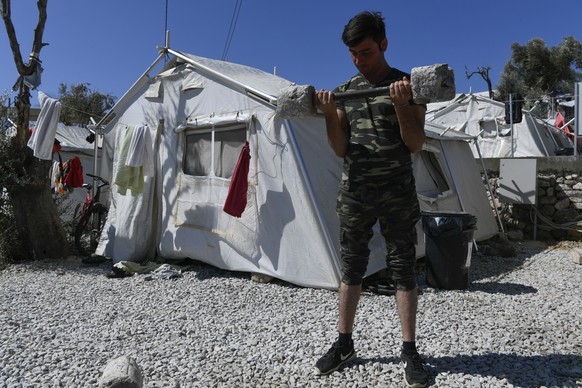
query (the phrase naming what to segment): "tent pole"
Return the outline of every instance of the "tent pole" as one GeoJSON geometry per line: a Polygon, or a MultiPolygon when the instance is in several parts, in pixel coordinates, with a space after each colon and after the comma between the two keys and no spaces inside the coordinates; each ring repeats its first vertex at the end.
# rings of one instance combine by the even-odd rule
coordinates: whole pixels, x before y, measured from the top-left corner
{"type": "MultiPolygon", "coordinates": [[[[104,136],[104,132],[105,124],[106,123],[115,116],[115,112],[116,108],[120,102],[124,101],[125,97],[130,93],[137,84],[141,82],[144,77],[148,77],[151,70],[165,57],[166,53],[161,51],[159,55],[155,60],[139,78],[115,104],[109,111],[108,113],[99,120],[99,122],[93,125],[95,133],[95,139],[94,166],[98,166],[98,153],[99,149],[98,146],[99,136],[104,136]]],[[[96,167],[94,170],[94,174],[100,176],[100,172],[96,167]]]]}
{"type": "Polygon", "coordinates": [[[493,209],[495,213],[498,220],[499,226],[500,227],[503,239],[506,240],[506,236],[502,220],[500,216],[499,212],[495,203],[495,198],[490,184],[489,179],[487,172],[479,146],[475,137],[474,141],[481,165],[486,182],[487,187],[491,200],[493,209]]]}
{"type": "Polygon", "coordinates": [[[166,52],[161,52],[154,62],[150,66],[127,91],[116,103],[109,111],[96,125],[96,128],[103,128],[105,126],[101,123],[106,123],[110,118],[114,117],[116,108],[120,101],[124,101],[125,97],[132,91],[137,84],[141,82],[144,77],[148,77],[151,70],[166,56],[166,52]]]}
{"type": "Polygon", "coordinates": [[[227,82],[232,85],[242,89],[249,95],[256,98],[259,98],[273,107],[277,106],[276,105],[276,99],[269,95],[257,89],[248,86],[242,83],[224,75],[202,64],[197,62],[185,55],[177,51],[168,48],[167,52],[185,61],[195,67],[203,70],[222,80],[227,82]]]}
{"type": "MultiPolygon", "coordinates": [[[[545,153],[545,156],[550,156],[550,155],[546,147],[536,122],[536,118],[530,112],[529,115],[531,120],[534,125],[534,128],[545,153]]],[[[554,144],[557,148],[558,145],[551,132],[549,134],[551,139],[553,140],[554,144]]]]}
{"type": "MultiPolygon", "coordinates": [[[[99,130],[93,117],[90,117],[90,119],[93,125],[92,125],[94,133],[94,144],[93,167],[93,175],[101,176],[98,170],[98,154],[99,150],[98,145],[100,136],[102,131],[99,130]]],[[[94,196],[96,192],[96,183],[93,177],[92,196],[94,196]]]]}
{"type": "Polygon", "coordinates": [[[300,167],[310,198],[322,231],[324,235],[329,252],[335,266],[338,274],[341,274],[340,260],[335,249],[332,240],[320,209],[317,203],[314,189],[310,179],[299,148],[297,142],[293,129],[289,120],[283,120],[285,127],[288,131],[293,149],[298,157],[298,163],[300,167]]]}
{"type": "Polygon", "coordinates": [[[579,133],[581,129],[580,120],[580,108],[582,104],[581,96],[582,82],[578,82],[575,86],[575,113],[574,118],[575,116],[574,137],[574,156],[578,156],[578,139],[579,133]]]}
{"type": "MultiPolygon", "coordinates": [[[[463,202],[461,193],[460,192],[453,173],[451,168],[449,159],[447,155],[447,151],[444,142],[441,137],[439,140],[447,166],[455,190],[458,194],[457,196],[463,212],[467,212],[463,202]]],[[[478,246],[475,238],[473,238],[472,242],[475,248],[478,249],[478,246]]]]}
{"type": "Polygon", "coordinates": [[[514,142],[515,144],[514,136],[514,132],[513,113],[513,106],[512,93],[510,93],[509,96],[509,106],[511,134],[511,156],[513,159],[514,155],[514,142]]]}
{"type": "MultiPolygon", "coordinates": [[[[148,256],[157,259],[158,253],[158,245],[162,238],[161,233],[162,218],[161,209],[162,198],[161,194],[162,188],[162,180],[160,176],[162,170],[159,168],[161,157],[159,151],[154,153],[154,175],[152,179],[152,184],[154,187],[153,192],[152,209],[152,220],[154,220],[151,233],[150,245],[148,251],[148,256]]],[[[164,131],[165,119],[159,119],[153,144],[155,150],[161,150],[160,146],[162,135],[164,131]]]]}

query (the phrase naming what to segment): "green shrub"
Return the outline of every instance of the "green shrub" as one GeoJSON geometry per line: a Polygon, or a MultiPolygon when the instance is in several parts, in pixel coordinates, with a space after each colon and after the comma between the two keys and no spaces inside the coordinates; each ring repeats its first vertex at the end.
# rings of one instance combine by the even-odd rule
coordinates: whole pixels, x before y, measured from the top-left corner
{"type": "Polygon", "coordinates": [[[6,191],[2,190],[0,194],[0,268],[4,268],[8,265],[17,261],[21,261],[25,259],[22,247],[22,241],[19,236],[19,232],[15,226],[14,218],[13,214],[6,191]]]}

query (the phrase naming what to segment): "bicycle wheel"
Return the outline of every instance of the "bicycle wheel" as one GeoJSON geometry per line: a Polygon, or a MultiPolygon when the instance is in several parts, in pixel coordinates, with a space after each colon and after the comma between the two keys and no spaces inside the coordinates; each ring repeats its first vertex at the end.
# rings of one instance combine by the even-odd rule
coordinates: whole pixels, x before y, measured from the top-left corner
{"type": "Polygon", "coordinates": [[[98,206],[94,206],[91,211],[83,215],[76,226],[74,238],[76,247],[80,256],[90,256],[96,250],[103,227],[106,219],[107,211],[104,207],[98,206]]]}

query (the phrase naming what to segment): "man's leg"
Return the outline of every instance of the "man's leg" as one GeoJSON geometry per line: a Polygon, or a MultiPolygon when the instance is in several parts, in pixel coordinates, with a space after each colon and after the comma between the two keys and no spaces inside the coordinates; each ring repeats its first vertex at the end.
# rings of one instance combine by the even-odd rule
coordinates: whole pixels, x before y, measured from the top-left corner
{"type": "Polygon", "coordinates": [[[400,319],[402,331],[403,345],[401,356],[401,362],[405,371],[405,381],[407,386],[416,388],[427,387],[429,378],[423,362],[416,348],[415,338],[416,330],[416,316],[418,300],[418,291],[416,287],[415,289],[408,291],[399,290],[396,294],[396,301],[400,319]]]}
{"type": "MultiPolygon", "coordinates": [[[[418,289],[416,283],[415,265],[416,259],[415,244],[417,239],[416,230],[416,224],[420,216],[418,203],[405,198],[390,198],[385,201],[391,208],[400,210],[390,212],[386,209],[387,216],[380,219],[380,226],[387,245],[387,264],[390,268],[397,289],[396,296],[396,302],[400,320],[402,336],[401,362],[404,368],[406,386],[418,388],[428,386],[429,377],[422,360],[416,348],[416,320],[418,304],[418,289]]],[[[408,198],[413,197],[413,185],[408,198]]]]}
{"type": "Polygon", "coordinates": [[[326,354],[321,357],[316,363],[315,367],[318,374],[328,374],[337,370],[343,365],[357,357],[352,338],[352,333],[354,325],[357,308],[360,297],[362,286],[361,280],[366,270],[367,259],[357,259],[355,260],[344,260],[344,273],[355,273],[355,279],[345,275],[339,287],[339,300],[338,338],[333,344],[326,354]],[[354,268],[358,268],[355,272],[351,272],[354,268]],[[345,284],[347,283],[356,283],[354,284],[345,284]]]}
{"type": "Polygon", "coordinates": [[[353,187],[354,191],[345,191],[340,187],[338,199],[338,214],[340,221],[340,237],[342,268],[342,277],[339,289],[339,303],[338,338],[326,354],[317,361],[315,366],[318,374],[327,374],[331,373],[356,357],[352,335],[356,312],[362,287],[362,280],[366,272],[370,250],[368,245],[373,233],[372,227],[376,221],[376,214],[364,208],[361,198],[365,195],[365,186],[357,190],[353,187]]]}
{"type": "Polygon", "coordinates": [[[362,285],[347,285],[342,282],[339,289],[339,324],[338,331],[345,334],[352,333],[357,307],[361,292],[362,285]]]}
{"type": "Polygon", "coordinates": [[[348,285],[342,282],[339,288],[339,322],[338,326],[339,338],[326,353],[315,363],[316,373],[325,375],[333,372],[337,370],[343,365],[355,358],[356,354],[351,336],[353,328],[357,306],[360,297],[361,285],[348,285]]]}
{"type": "Polygon", "coordinates": [[[401,326],[403,341],[410,342],[415,341],[416,327],[416,319],[418,299],[418,289],[416,288],[409,291],[402,291],[398,290],[396,293],[396,300],[401,326]]]}

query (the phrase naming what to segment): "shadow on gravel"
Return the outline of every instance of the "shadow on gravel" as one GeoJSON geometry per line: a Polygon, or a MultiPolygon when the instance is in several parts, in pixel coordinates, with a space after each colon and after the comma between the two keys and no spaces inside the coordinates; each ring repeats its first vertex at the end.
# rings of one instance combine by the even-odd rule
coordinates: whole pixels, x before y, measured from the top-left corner
{"type": "MultiPolygon", "coordinates": [[[[452,292],[462,292],[469,293],[477,291],[493,294],[518,295],[538,293],[538,289],[530,286],[514,283],[504,283],[491,281],[489,282],[481,282],[473,281],[476,279],[470,279],[470,283],[468,288],[464,290],[452,290],[452,292]]],[[[426,280],[423,275],[422,277],[417,277],[417,281],[419,293],[421,295],[425,292],[448,292],[448,290],[440,289],[434,289],[426,284],[426,280]]]]}
{"type": "Polygon", "coordinates": [[[477,283],[470,283],[469,291],[479,291],[487,293],[495,294],[516,295],[529,294],[536,293],[539,291],[533,287],[520,284],[512,283],[485,282],[477,283]]]}
{"type": "Polygon", "coordinates": [[[250,281],[250,273],[235,271],[222,270],[222,269],[203,263],[198,263],[190,268],[190,271],[194,272],[197,279],[201,281],[217,278],[225,279],[232,278],[248,278],[250,281]]]}
{"type": "MultiPolygon", "coordinates": [[[[194,273],[194,276],[201,281],[209,280],[215,278],[223,278],[221,279],[234,278],[243,279],[252,281],[252,273],[248,272],[224,270],[200,261],[192,261],[192,264],[189,270],[194,273]]],[[[299,289],[303,287],[275,278],[264,282],[252,282],[255,284],[267,284],[290,288],[299,289]]]]}
{"type": "Polygon", "coordinates": [[[426,357],[426,361],[430,366],[430,372],[434,377],[440,373],[455,373],[476,376],[493,376],[499,379],[505,379],[511,384],[524,388],[545,386],[550,387],[577,387],[582,383],[582,357],[578,355],[564,355],[554,354],[530,356],[522,356],[515,354],[502,354],[492,353],[494,354],[448,357],[426,357]]]}

